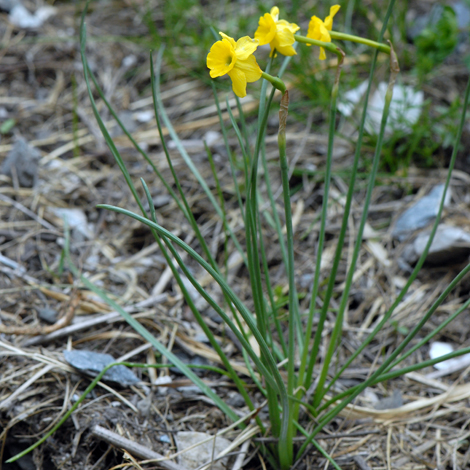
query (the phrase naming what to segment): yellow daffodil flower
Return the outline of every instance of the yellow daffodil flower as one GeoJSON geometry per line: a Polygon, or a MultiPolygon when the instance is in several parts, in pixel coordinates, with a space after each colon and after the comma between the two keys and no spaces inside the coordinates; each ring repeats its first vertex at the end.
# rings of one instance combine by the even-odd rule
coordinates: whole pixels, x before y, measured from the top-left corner
{"type": "MultiPolygon", "coordinates": [[[[332,29],[333,22],[333,18],[340,8],[340,5],[335,5],[330,8],[330,14],[326,17],[324,22],[316,16],[312,16],[309,25],[307,36],[307,38],[318,40],[324,42],[331,42],[331,37],[329,33],[332,29]]],[[[324,48],[320,47],[320,60],[324,60],[326,56],[324,48]]]]}
{"type": "Polygon", "coordinates": [[[228,74],[231,79],[234,93],[239,97],[245,97],[247,82],[254,82],[261,78],[262,72],[253,55],[260,42],[247,36],[241,38],[237,41],[223,33],[219,32],[223,39],[213,44],[207,57],[207,66],[210,70],[210,76],[213,78],[222,76],[228,74]]]}
{"type": "Polygon", "coordinates": [[[270,12],[261,17],[260,17],[258,29],[255,33],[255,39],[259,40],[260,45],[270,44],[271,50],[270,56],[272,56],[274,50],[286,56],[296,55],[296,52],[292,45],[295,41],[294,37],[294,33],[301,29],[296,24],[287,22],[286,20],[279,20],[279,7],[273,7],[270,12]]]}

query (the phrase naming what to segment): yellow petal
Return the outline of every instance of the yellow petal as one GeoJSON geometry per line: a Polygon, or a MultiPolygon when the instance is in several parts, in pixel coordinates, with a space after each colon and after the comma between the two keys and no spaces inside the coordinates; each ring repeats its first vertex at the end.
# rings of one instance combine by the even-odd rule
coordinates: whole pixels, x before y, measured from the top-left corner
{"type": "Polygon", "coordinates": [[[222,37],[223,38],[229,41],[233,48],[235,49],[236,45],[236,43],[234,39],[222,32],[219,32],[219,33],[222,37]]]}
{"type": "Polygon", "coordinates": [[[320,40],[323,42],[331,42],[331,37],[328,30],[324,24],[323,23],[319,25],[320,33],[320,40]]]}
{"type": "Polygon", "coordinates": [[[313,39],[317,40],[321,40],[321,34],[320,27],[323,23],[321,19],[315,16],[312,16],[310,21],[309,24],[307,35],[307,37],[313,39]]]}
{"type": "Polygon", "coordinates": [[[322,20],[315,16],[313,16],[310,21],[308,30],[307,37],[324,42],[331,42],[331,37],[322,20]]]}
{"type": "Polygon", "coordinates": [[[285,56],[292,56],[297,54],[293,46],[289,45],[287,46],[279,46],[275,47],[276,51],[280,53],[285,56]]]}
{"type": "Polygon", "coordinates": [[[340,9],[340,5],[335,5],[330,8],[330,16],[333,18],[340,9]]]}
{"type": "Polygon", "coordinates": [[[247,80],[245,75],[243,71],[237,68],[233,68],[228,74],[232,81],[232,87],[234,92],[237,96],[241,98],[246,96],[246,90],[247,80]]]}
{"type": "Polygon", "coordinates": [[[325,49],[322,47],[320,47],[320,52],[319,59],[321,60],[325,60],[326,58],[325,49]]]}
{"type": "Polygon", "coordinates": [[[278,26],[286,27],[293,33],[297,32],[300,28],[297,24],[287,22],[286,20],[278,20],[277,23],[278,28],[280,27],[278,26]]]}
{"type": "Polygon", "coordinates": [[[280,28],[278,27],[277,33],[275,38],[273,39],[276,43],[276,47],[281,46],[279,47],[290,46],[296,41],[293,34],[292,31],[287,28],[280,28]]]}
{"type": "Polygon", "coordinates": [[[245,60],[237,60],[234,69],[241,70],[244,74],[247,82],[251,83],[256,81],[260,79],[262,75],[262,71],[257,63],[256,58],[252,55],[245,60]]]}
{"type": "Polygon", "coordinates": [[[213,78],[221,76],[226,74],[233,69],[236,59],[235,51],[230,42],[226,38],[213,44],[207,57],[207,66],[210,70],[210,76],[213,78]]]}
{"type": "Polygon", "coordinates": [[[271,8],[270,14],[271,16],[275,22],[277,22],[279,17],[279,8],[276,6],[275,6],[271,8]]]}
{"type": "Polygon", "coordinates": [[[295,49],[291,46],[295,41],[293,33],[287,28],[285,28],[279,31],[274,39],[270,44],[271,50],[275,49],[280,53],[284,55],[289,56],[296,55],[295,49]]]}
{"type": "Polygon", "coordinates": [[[270,43],[274,37],[276,33],[276,25],[272,17],[268,12],[264,16],[260,17],[258,28],[255,33],[254,37],[259,41],[259,45],[264,45],[270,43]]]}
{"type": "Polygon", "coordinates": [[[324,22],[325,26],[328,30],[332,30],[333,20],[333,18],[339,10],[340,9],[340,5],[335,5],[330,8],[330,12],[329,16],[326,17],[324,22]]]}
{"type": "Polygon", "coordinates": [[[238,60],[244,60],[246,59],[255,52],[260,42],[256,39],[253,39],[247,36],[246,36],[239,39],[236,44],[235,51],[236,56],[238,60]]]}

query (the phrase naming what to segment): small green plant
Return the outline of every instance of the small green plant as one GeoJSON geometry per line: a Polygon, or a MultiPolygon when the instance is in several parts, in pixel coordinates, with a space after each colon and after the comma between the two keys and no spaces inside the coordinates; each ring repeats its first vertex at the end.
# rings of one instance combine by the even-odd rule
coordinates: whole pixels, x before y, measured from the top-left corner
{"type": "Polygon", "coordinates": [[[458,38],[458,25],[456,15],[452,7],[448,6],[437,5],[433,9],[429,24],[422,30],[414,40],[417,50],[416,56],[417,61],[416,65],[419,77],[422,77],[431,71],[453,52],[457,44],[458,38]]]}
{"type": "Polygon", "coordinates": [[[14,119],[10,118],[8,119],[6,119],[0,126],[0,134],[7,134],[11,132],[16,124],[16,122],[14,119]]]}
{"type": "MultiPolygon", "coordinates": [[[[401,129],[394,130],[387,138],[383,153],[381,167],[392,173],[401,170],[407,171],[411,164],[424,168],[429,168],[440,166],[447,160],[446,156],[454,144],[454,134],[460,118],[461,108],[460,100],[456,99],[448,106],[441,106],[434,104],[429,100],[423,104],[420,119],[407,130],[401,129]]],[[[377,136],[369,135],[367,141],[367,145],[375,145],[377,136]]]]}
{"type": "MultiPolygon", "coordinates": [[[[466,348],[435,360],[404,367],[399,365],[470,305],[470,300],[424,338],[405,350],[451,291],[470,270],[470,264],[451,283],[411,332],[396,326],[397,332],[405,336],[395,350],[386,355],[376,370],[362,383],[338,393],[333,388],[344,371],[391,320],[392,315],[421,269],[438,225],[457,152],[469,99],[470,84],[464,98],[460,122],[438,215],[425,250],[405,285],[381,320],[337,372],[331,375],[331,367],[340,344],[345,313],[348,305],[372,195],[383,150],[384,136],[395,80],[399,70],[393,47],[382,43],[394,4],[391,0],[382,20],[382,29],[376,41],[333,30],[333,18],[340,8],[334,5],[325,20],[313,15],[306,36],[300,35],[298,26],[281,18],[277,6],[261,16],[254,38],[245,35],[237,41],[222,32],[206,56],[211,78],[229,75],[237,99],[246,95],[247,85],[262,79],[255,144],[251,147],[244,116],[237,122],[226,103],[232,126],[239,145],[238,157],[231,152],[216,92],[214,97],[218,109],[238,204],[245,231],[242,237],[237,237],[227,220],[217,173],[208,153],[217,192],[215,197],[178,138],[161,102],[159,81],[162,52],[160,48],[155,65],[151,53],[151,74],[156,122],[173,181],[171,185],[159,172],[148,156],[127,131],[106,99],[89,66],[85,52],[86,40],[85,9],[83,13],[80,39],[83,67],[91,104],[102,133],[141,212],[105,205],[98,206],[129,216],[149,227],[192,312],[224,366],[223,373],[232,380],[254,416],[256,409],[252,394],[235,370],[196,306],[183,281],[183,274],[216,312],[242,345],[245,363],[252,382],[267,400],[269,424],[255,416],[261,434],[271,433],[278,443],[262,445],[262,450],[271,467],[287,470],[300,458],[311,442],[336,468],[340,468],[314,439],[327,425],[367,387],[470,351],[466,348]],[[288,156],[286,152],[286,133],[289,97],[281,77],[296,55],[296,47],[320,46],[320,61],[330,52],[338,58],[330,95],[328,147],[326,165],[318,174],[323,176],[324,188],[314,276],[308,294],[308,311],[301,311],[295,275],[295,258],[289,182],[288,156]],[[344,53],[334,42],[341,40],[372,47],[374,51],[344,207],[342,222],[331,269],[326,280],[321,279],[321,262],[325,239],[336,122],[336,107],[344,53]],[[225,245],[239,251],[249,274],[252,303],[241,299],[227,281],[225,265],[215,259],[193,215],[167,149],[161,125],[165,127],[224,227],[226,238],[225,245]],[[98,111],[91,85],[143,158],[147,161],[190,224],[199,245],[197,251],[159,224],[149,188],[143,179],[140,184],[149,209],[144,206],[141,196],[98,111]],[[344,286],[333,309],[332,302],[345,242],[361,156],[368,99],[379,52],[389,55],[390,73],[381,123],[368,176],[365,198],[354,247],[344,280],[344,286]],[[265,140],[268,118],[277,89],[281,92],[278,135],[279,167],[282,182],[283,210],[279,213],[267,169],[265,140]],[[265,225],[275,230],[288,283],[287,293],[271,280],[265,245],[265,225]],[[217,301],[200,284],[182,258],[181,252],[186,253],[210,275],[223,292],[224,302],[217,301]],[[261,69],[254,55],[259,44],[270,44],[271,56],[265,72],[261,69]],[[324,354],[320,356],[326,321],[330,314],[336,318],[324,354]],[[313,419],[308,424],[301,421],[300,409],[305,409],[313,419]],[[258,173],[263,167],[266,189],[261,192],[258,173]],[[298,447],[294,439],[298,433],[306,438],[298,447]],[[261,209],[261,200],[269,202],[270,210],[261,209]],[[235,168],[243,172],[242,183],[237,178],[235,168]]],[[[234,422],[242,428],[245,424],[222,399],[136,320],[86,279],[81,278],[85,285],[96,292],[124,317],[128,323],[202,390],[234,422]]],[[[68,257],[69,266],[75,274],[80,275],[68,257]]]]}

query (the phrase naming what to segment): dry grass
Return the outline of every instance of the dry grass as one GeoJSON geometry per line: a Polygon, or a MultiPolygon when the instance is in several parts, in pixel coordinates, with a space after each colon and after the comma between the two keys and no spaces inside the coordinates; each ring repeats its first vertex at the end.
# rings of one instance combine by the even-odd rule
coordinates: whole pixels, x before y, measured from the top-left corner
{"type": "MultiPolygon", "coordinates": [[[[20,187],[16,178],[0,175],[0,422],[3,461],[39,438],[59,420],[90,381],[66,364],[61,351],[74,348],[108,352],[118,359],[155,363],[150,346],[92,293],[82,290],[70,273],[61,271],[64,225],[53,208],[80,209],[86,216],[90,233],[72,229],[72,257],[84,275],[108,292],[175,353],[191,362],[219,364],[214,352],[201,340],[201,334],[148,231],[129,219],[94,208],[99,202],[134,208],[119,171],[100,136],[89,105],[78,52],[76,7],[58,4],[58,12],[38,33],[24,32],[10,25],[0,12],[1,61],[0,72],[0,104],[17,123],[13,135],[1,136],[0,160],[4,160],[18,134],[41,151],[37,182],[33,188],[20,187]],[[39,317],[40,308],[57,312],[56,325],[48,326],[39,317]]],[[[223,414],[201,395],[175,370],[158,372],[150,368],[140,375],[144,385],[124,388],[102,383],[60,431],[32,454],[35,468],[108,469],[124,463],[127,468],[155,468],[155,464],[136,463],[146,456],[132,450],[132,441],[165,456],[176,453],[173,434],[181,429],[215,433],[230,426],[223,414]],[[127,453],[97,437],[100,426],[131,442],[127,453]],[[168,386],[152,387],[149,381],[170,374],[174,381],[168,386]]],[[[344,468],[373,469],[464,469],[470,466],[469,369],[445,377],[429,378],[427,369],[373,388],[379,398],[399,389],[404,405],[391,410],[375,410],[364,396],[332,423],[318,441],[344,468]]],[[[409,204],[403,188],[424,193],[444,179],[444,171],[410,170],[408,177],[384,177],[375,192],[369,221],[375,236],[364,242],[338,360],[340,365],[385,313],[406,277],[396,262],[403,247],[390,240],[390,228],[397,213],[409,204]]],[[[133,117],[135,139],[147,147],[152,159],[165,177],[170,178],[153,119],[141,124],[136,118],[151,110],[148,52],[129,42],[89,42],[87,53],[100,83],[117,110],[133,117]],[[130,56],[136,65],[125,66],[130,56]]],[[[162,100],[189,152],[210,185],[214,184],[201,142],[207,131],[218,131],[218,120],[210,91],[199,82],[167,69],[162,100]]],[[[307,293],[313,271],[319,210],[322,197],[322,183],[305,177],[294,177],[304,184],[293,200],[299,290],[307,293]]],[[[394,315],[401,327],[412,327],[458,271],[458,266],[425,268],[394,315]]],[[[190,243],[194,237],[160,184],[126,139],[116,134],[116,141],[136,182],[142,176],[151,188],[161,224],[190,243]]],[[[215,253],[223,249],[222,227],[175,150],[172,159],[203,232],[215,253]]],[[[115,1],[112,11],[109,6],[97,7],[87,20],[89,36],[146,32],[125,1],[115,1]]],[[[290,122],[287,151],[300,167],[323,167],[326,140],[313,129],[290,122]]],[[[402,338],[391,325],[384,329],[339,383],[348,387],[366,378],[387,351],[393,349],[402,338]]],[[[328,224],[328,240],[324,254],[324,277],[328,272],[342,213],[346,184],[339,171],[334,178],[328,224]]],[[[243,232],[223,147],[216,144],[213,149],[232,228],[243,239],[243,232]]],[[[469,175],[456,171],[452,182],[455,203],[445,216],[447,222],[468,226],[469,175]]],[[[206,318],[244,379],[248,379],[239,348],[209,310],[206,318]]],[[[246,454],[248,461],[236,460],[244,468],[261,468],[261,457],[254,452],[257,435],[231,430],[227,433],[246,454]]],[[[460,346],[469,346],[470,322],[466,313],[442,332],[441,338],[460,346]]],[[[243,416],[248,412],[238,401],[232,386],[222,377],[206,372],[202,377],[243,416]]],[[[468,282],[463,282],[437,311],[434,326],[468,300],[468,282]]],[[[347,168],[353,148],[339,138],[335,154],[335,170],[347,168]]],[[[286,285],[275,243],[268,243],[274,283],[286,285]]],[[[232,281],[240,296],[249,299],[246,271],[235,263],[232,281]]],[[[268,130],[267,149],[272,161],[271,178],[277,188],[275,123],[268,130]]],[[[358,193],[353,210],[343,272],[351,250],[363,193],[358,193]]],[[[311,449],[296,468],[326,468],[325,460],[311,449]]],[[[428,357],[424,349],[408,359],[410,365],[428,357]]],[[[244,105],[247,113],[257,107],[255,98],[248,98],[244,105]]],[[[263,398],[254,392],[254,400],[261,406],[263,398]]],[[[304,414],[304,426],[313,419],[304,414]]],[[[294,89],[292,100],[302,98],[294,89]]],[[[200,279],[205,275],[193,266],[200,279]]]]}

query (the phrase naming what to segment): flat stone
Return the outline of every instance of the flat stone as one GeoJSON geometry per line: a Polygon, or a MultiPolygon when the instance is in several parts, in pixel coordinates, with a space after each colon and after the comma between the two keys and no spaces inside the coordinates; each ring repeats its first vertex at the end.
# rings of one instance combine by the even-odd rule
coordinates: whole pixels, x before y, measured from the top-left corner
{"type": "MultiPolygon", "coordinates": [[[[436,186],[425,196],[420,199],[401,214],[398,218],[392,232],[392,236],[402,241],[409,237],[414,231],[425,227],[435,218],[438,212],[440,203],[445,185],[441,184],[436,186]]],[[[451,192],[449,188],[446,194],[444,206],[448,206],[450,202],[451,192]]]]}
{"type": "MultiPolygon", "coordinates": [[[[461,262],[467,259],[470,254],[470,234],[458,227],[443,224],[438,226],[437,230],[427,256],[426,261],[428,263],[439,265],[456,262],[461,262]]],[[[427,231],[417,236],[415,240],[407,246],[403,253],[404,260],[409,263],[415,263],[423,253],[430,236],[430,231],[427,231]]]]}
{"type": "MultiPolygon", "coordinates": [[[[108,365],[116,361],[111,355],[84,350],[74,350],[70,351],[64,350],[63,353],[66,360],[70,365],[91,376],[96,376],[108,365]]],[[[104,374],[103,379],[127,386],[141,382],[131,370],[124,366],[119,365],[111,368],[104,374]]]]}

